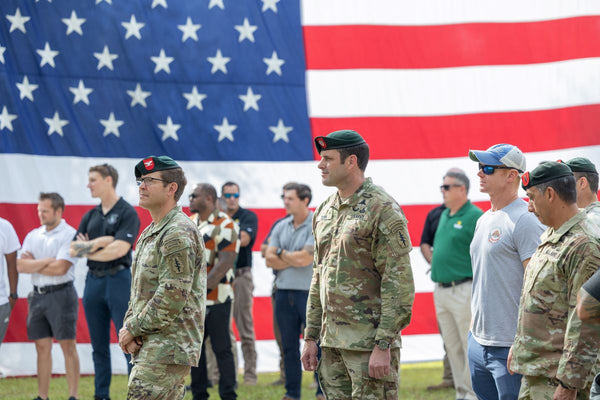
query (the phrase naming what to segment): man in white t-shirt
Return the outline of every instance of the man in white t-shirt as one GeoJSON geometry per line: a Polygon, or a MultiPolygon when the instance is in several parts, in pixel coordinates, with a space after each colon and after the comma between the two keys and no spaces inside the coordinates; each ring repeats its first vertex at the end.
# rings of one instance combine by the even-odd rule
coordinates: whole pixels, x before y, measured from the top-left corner
{"type": "Polygon", "coordinates": [[[53,338],[57,340],[64,354],[66,375],[69,391],[69,400],[76,400],[80,373],[78,353],[76,347],[76,324],[78,312],[78,296],[73,285],[75,258],[69,257],[69,246],[77,231],[63,220],[64,200],[58,193],[40,193],[38,205],[38,214],[41,226],[29,232],[24,241],[17,263],[18,272],[32,274],[31,279],[34,290],[28,296],[29,310],[27,318],[27,333],[29,339],[35,341],[37,357],[38,400],[47,399],[52,368],[51,350],[53,338]]]}
{"type": "Polygon", "coordinates": [[[526,169],[526,161],[522,152],[515,146],[508,144],[497,144],[486,150],[471,150],[468,157],[479,163],[480,192],[490,195],[491,208],[478,219],[470,249],[473,277],[471,304],[472,322],[468,340],[468,355],[472,387],[480,400],[517,400],[521,381],[521,375],[510,375],[506,364],[509,350],[515,337],[518,315],[518,310],[525,267],[540,242],[544,227],[533,214],[528,212],[527,203],[518,197],[520,176],[526,169]]]}
{"type": "Polygon", "coordinates": [[[16,233],[12,225],[6,220],[0,217],[0,343],[3,341],[8,325],[10,315],[18,297],[17,293],[18,275],[16,263],[17,250],[21,247],[16,233]],[[6,265],[8,275],[9,287],[9,295],[6,290],[4,276],[4,265],[6,265]]]}

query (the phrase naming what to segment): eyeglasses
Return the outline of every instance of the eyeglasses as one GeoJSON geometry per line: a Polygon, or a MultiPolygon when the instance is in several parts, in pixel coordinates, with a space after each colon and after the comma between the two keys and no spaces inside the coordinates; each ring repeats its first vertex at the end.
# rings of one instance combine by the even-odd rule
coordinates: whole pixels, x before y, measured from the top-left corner
{"type": "Polygon", "coordinates": [[[168,181],[161,179],[150,177],[143,177],[145,178],[140,178],[136,179],[136,182],[137,186],[142,186],[140,185],[145,184],[146,186],[150,186],[151,185],[156,181],[164,182],[169,183],[168,181]]]}
{"type": "Polygon", "coordinates": [[[482,170],[485,175],[490,175],[494,174],[495,170],[498,169],[515,169],[510,167],[505,166],[485,165],[484,165],[480,163],[479,166],[479,170],[482,170]]]}
{"type": "Polygon", "coordinates": [[[460,187],[464,185],[458,184],[442,184],[444,185],[440,185],[440,189],[445,191],[449,191],[451,187],[460,187]]]}
{"type": "Polygon", "coordinates": [[[226,193],[222,195],[224,196],[223,197],[227,198],[228,199],[232,197],[236,198],[236,199],[240,197],[240,194],[238,193],[226,193]]]}
{"type": "Polygon", "coordinates": [[[188,197],[190,201],[198,197],[199,197],[199,196],[193,193],[188,196],[188,197]]]}

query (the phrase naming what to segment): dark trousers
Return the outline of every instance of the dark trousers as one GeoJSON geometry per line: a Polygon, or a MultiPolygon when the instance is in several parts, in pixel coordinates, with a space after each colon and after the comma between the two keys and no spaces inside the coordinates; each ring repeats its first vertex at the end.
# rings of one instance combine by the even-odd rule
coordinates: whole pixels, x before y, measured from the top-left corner
{"type": "MultiPolygon", "coordinates": [[[[93,353],[93,358],[95,374],[95,396],[108,399],[112,373],[111,366],[110,339],[111,319],[113,322],[117,333],[121,329],[128,306],[131,282],[131,273],[129,269],[124,269],[115,274],[102,277],[96,277],[88,273],[82,301],[89,330],[93,353]]],[[[130,355],[125,354],[129,374],[131,372],[130,355]]]]}
{"type": "MultiPolygon", "coordinates": [[[[281,333],[281,339],[283,350],[286,395],[294,399],[300,399],[301,395],[301,388],[302,372],[300,359],[299,342],[299,338],[306,323],[306,308],[308,291],[300,290],[294,290],[278,289],[275,295],[275,310],[277,322],[281,333]]],[[[317,393],[321,393],[320,388],[318,388],[317,393]]]]}
{"type": "MultiPolygon", "coordinates": [[[[224,400],[237,399],[237,395],[235,391],[236,379],[236,374],[229,332],[229,327],[231,316],[231,300],[224,303],[208,306],[206,310],[205,327],[204,339],[209,335],[211,342],[211,346],[216,358],[219,372],[219,382],[218,387],[220,398],[224,400]]],[[[198,366],[191,368],[191,384],[193,399],[198,400],[208,399],[207,380],[208,382],[205,346],[203,342],[201,357],[198,366]]]]}

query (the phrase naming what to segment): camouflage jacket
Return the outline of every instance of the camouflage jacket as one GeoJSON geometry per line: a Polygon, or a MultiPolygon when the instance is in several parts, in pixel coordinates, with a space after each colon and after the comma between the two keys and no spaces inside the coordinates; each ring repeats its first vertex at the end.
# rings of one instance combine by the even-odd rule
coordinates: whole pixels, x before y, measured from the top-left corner
{"type": "Polygon", "coordinates": [[[394,347],[400,347],[400,330],[410,323],[412,305],[414,298],[414,285],[409,255],[412,248],[407,229],[407,221],[399,205],[381,188],[372,184],[370,177],[352,196],[342,201],[337,192],[329,198],[316,209],[313,220],[313,232],[315,240],[314,267],[307,307],[305,338],[316,340],[320,338],[322,346],[356,350],[372,350],[378,340],[386,340],[394,347]]]}
{"type": "Polygon", "coordinates": [[[584,209],[587,214],[588,218],[597,226],[600,228],[600,201],[595,201],[589,205],[584,209]]]}
{"type": "Polygon", "coordinates": [[[589,324],[582,324],[576,313],[577,294],[583,283],[587,281],[600,266],[600,231],[589,220],[584,212],[580,211],[556,230],[548,228],[541,237],[541,242],[526,268],[520,304],[517,331],[512,350],[512,358],[511,369],[521,374],[529,376],[543,376],[560,380],[567,387],[581,389],[587,386],[593,377],[593,369],[598,357],[598,345],[600,338],[597,328],[589,324]]]}
{"type": "Polygon", "coordinates": [[[142,233],[137,243],[132,269],[132,284],[129,305],[125,318],[125,325],[131,334],[142,337],[143,344],[139,352],[134,355],[134,360],[139,361],[164,364],[197,365],[199,361],[204,331],[206,284],[206,265],[204,261],[204,243],[195,224],[181,211],[181,207],[174,207],[156,226],[153,222],[142,233]]]}

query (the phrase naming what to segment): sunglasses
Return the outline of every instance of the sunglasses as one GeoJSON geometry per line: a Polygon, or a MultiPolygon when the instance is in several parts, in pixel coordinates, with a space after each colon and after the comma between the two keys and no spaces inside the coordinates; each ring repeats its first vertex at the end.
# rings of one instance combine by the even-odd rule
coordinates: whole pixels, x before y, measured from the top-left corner
{"type": "Polygon", "coordinates": [[[515,169],[510,167],[504,166],[484,165],[480,163],[479,166],[479,170],[482,170],[485,175],[490,175],[494,174],[495,170],[498,169],[515,169]]]}
{"type": "Polygon", "coordinates": [[[199,197],[199,196],[193,193],[188,196],[189,200],[192,200],[198,197],[199,197]]]}
{"type": "Polygon", "coordinates": [[[442,184],[444,185],[440,185],[440,189],[445,191],[449,191],[451,187],[460,187],[464,185],[458,184],[442,184]]]}
{"type": "Polygon", "coordinates": [[[228,199],[232,197],[236,198],[236,199],[240,197],[240,194],[238,193],[226,193],[222,195],[224,196],[223,197],[227,198],[228,199]]]}
{"type": "Polygon", "coordinates": [[[164,182],[169,183],[168,181],[161,179],[150,177],[146,177],[137,179],[136,178],[136,182],[137,186],[142,186],[140,185],[145,184],[146,186],[150,186],[151,185],[156,181],[164,182]]]}

